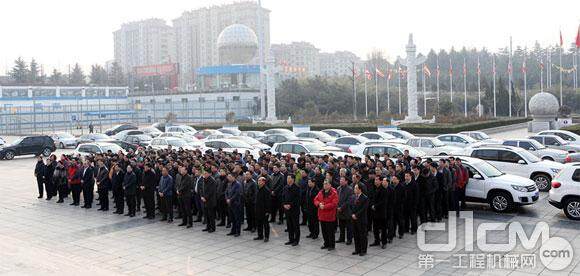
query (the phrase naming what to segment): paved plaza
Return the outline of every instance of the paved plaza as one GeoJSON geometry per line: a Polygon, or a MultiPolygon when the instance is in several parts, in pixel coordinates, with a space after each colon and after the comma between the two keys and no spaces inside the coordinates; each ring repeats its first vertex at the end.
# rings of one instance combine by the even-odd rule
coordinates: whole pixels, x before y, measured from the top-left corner
{"type": "MultiPolygon", "coordinates": [[[[282,226],[274,224],[270,242],[253,241],[254,236],[245,231],[238,239],[226,235],[226,229],[220,226],[215,233],[209,234],[201,231],[202,225],[197,223],[190,229],[162,222],[141,219],[141,213],[134,218],[106,213],[69,206],[70,198],[63,204],[36,198],[37,194],[33,170],[35,162],[34,157],[22,157],[9,161],[0,161],[0,275],[80,275],[147,275],[423,275],[460,275],[580,275],[580,222],[569,221],[560,211],[547,203],[547,193],[542,193],[537,204],[520,208],[509,214],[495,214],[484,204],[468,204],[469,209],[474,211],[475,224],[490,222],[520,222],[526,231],[531,231],[537,222],[544,221],[550,225],[550,235],[562,237],[571,243],[575,253],[573,263],[564,270],[555,272],[546,269],[538,259],[534,267],[514,269],[464,268],[457,263],[457,255],[473,253],[464,251],[465,245],[460,241],[453,252],[431,253],[435,260],[431,267],[419,267],[419,256],[428,253],[419,250],[416,236],[407,235],[402,239],[396,239],[384,249],[369,248],[367,257],[352,256],[353,247],[338,243],[336,251],[320,250],[321,238],[317,240],[306,239],[307,228],[302,228],[302,239],[299,246],[293,247],[282,245],[288,239],[282,226]]],[[[524,129],[492,135],[498,138],[526,136],[524,129]]],[[[445,241],[448,233],[441,231],[427,234],[429,241],[445,241]]],[[[459,237],[463,236],[463,220],[459,220],[459,237]]],[[[512,253],[533,253],[517,247],[512,253]]],[[[506,240],[499,235],[491,239],[497,241],[506,240]]],[[[69,151],[58,150],[56,154],[69,151]]],[[[369,242],[374,241],[371,234],[369,242]]]]}

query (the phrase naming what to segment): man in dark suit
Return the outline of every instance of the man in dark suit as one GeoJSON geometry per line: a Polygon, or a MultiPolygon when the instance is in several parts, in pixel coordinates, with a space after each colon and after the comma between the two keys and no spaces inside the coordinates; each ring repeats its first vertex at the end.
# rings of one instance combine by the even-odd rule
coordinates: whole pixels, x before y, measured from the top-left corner
{"type": "Polygon", "coordinates": [[[126,174],[123,180],[123,185],[124,193],[127,204],[128,212],[125,216],[134,217],[136,209],[136,200],[135,195],[136,197],[137,183],[137,178],[135,174],[131,165],[128,164],[126,174]]]}
{"type": "Polygon", "coordinates": [[[339,181],[340,185],[337,189],[339,199],[337,211],[337,216],[339,225],[340,235],[336,243],[340,243],[345,242],[345,233],[346,235],[346,244],[349,245],[352,243],[352,238],[353,234],[351,213],[350,204],[351,197],[353,194],[353,189],[348,185],[348,181],[345,176],[341,176],[339,181]]]}
{"type": "Polygon", "coordinates": [[[45,169],[46,167],[42,156],[38,156],[38,159],[35,167],[34,174],[36,178],[37,182],[38,190],[39,194],[38,198],[42,198],[43,196],[44,189],[45,169]]]}
{"type": "Polygon", "coordinates": [[[404,189],[405,193],[403,227],[405,232],[409,232],[413,235],[417,232],[417,207],[419,200],[419,192],[417,184],[413,178],[413,172],[407,171],[404,176],[404,182],[402,185],[404,189]]]}
{"type": "Polygon", "coordinates": [[[370,206],[373,211],[373,226],[374,242],[369,246],[377,246],[381,245],[383,249],[386,247],[386,210],[386,185],[383,185],[383,182],[389,183],[386,177],[380,180],[380,176],[376,176],[374,183],[375,187],[374,192],[374,197],[370,201],[370,206]]]}
{"type": "Polygon", "coordinates": [[[146,212],[146,216],[143,217],[151,220],[155,218],[155,202],[154,198],[155,196],[156,176],[149,163],[145,163],[144,166],[143,178],[141,182],[141,186],[140,187],[144,202],[146,212]]]}
{"type": "Polygon", "coordinates": [[[236,179],[233,173],[229,172],[227,176],[228,186],[225,195],[226,203],[228,206],[231,217],[232,225],[230,233],[226,234],[236,237],[239,237],[241,233],[241,227],[243,216],[243,201],[242,196],[243,190],[242,186],[236,179]]]}
{"type": "Polygon", "coordinates": [[[284,215],[283,207],[279,204],[281,203],[283,190],[285,189],[284,180],[285,175],[280,172],[280,168],[277,163],[273,168],[273,173],[271,179],[271,184],[270,188],[271,188],[272,201],[271,208],[272,208],[271,213],[272,216],[270,222],[275,222],[276,214],[279,213],[279,219],[278,224],[282,224],[284,219],[284,215]]]}
{"type": "Polygon", "coordinates": [[[163,217],[161,221],[166,221],[170,224],[173,220],[173,209],[172,202],[173,198],[174,182],[173,178],[169,173],[168,169],[166,167],[162,167],[162,175],[159,182],[158,193],[160,197],[161,204],[161,212],[163,213],[163,217]]]}
{"type": "Polygon", "coordinates": [[[295,179],[295,175],[288,175],[287,180],[287,184],[284,188],[282,195],[282,207],[284,208],[287,219],[287,226],[289,238],[289,241],[284,244],[289,245],[296,246],[299,244],[300,236],[300,227],[299,223],[300,207],[300,196],[301,196],[299,187],[294,183],[295,179]]]}
{"type": "Polygon", "coordinates": [[[318,216],[318,207],[314,205],[314,199],[318,194],[319,190],[314,181],[314,179],[306,179],[308,185],[305,192],[305,204],[304,202],[306,217],[307,215],[307,222],[310,234],[306,237],[308,238],[317,239],[320,232],[318,216]]]}
{"type": "Polygon", "coordinates": [[[367,210],[369,203],[368,198],[362,191],[361,184],[356,184],[354,190],[354,201],[351,207],[352,213],[354,241],[355,245],[355,251],[351,254],[363,256],[366,255],[367,249],[367,210]]]}
{"type": "Polygon", "coordinates": [[[270,230],[268,216],[269,211],[270,213],[271,195],[270,190],[266,184],[266,178],[260,177],[258,180],[258,188],[256,194],[254,203],[255,209],[256,228],[258,236],[253,240],[264,240],[264,242],[268,242],[269,238],[270,230]]]}
{"type": "Polygon", "coordinates": [[[104,211],[109,211],[109,199],[108,192],[111,186],[109,176],[109,171],[104,164],[103,160],[98,160],[97,162],[98,166],[98,170],[96,176],[96,180],[97,188],[99,196],[99,202],[101,207],[97,210],[104,211]]]}
{"type": "Polygon", "coordinates": [[[179,170],[179,174],[176,176],[175,187],[179,202],[180,208],[182,211],[182,223],[178,226],[186,226],[187,228],[191,228],[193,224],[192,205],[192,201],[191,203],[192,196],[191,192],[192,188],[192,181],[191,176],[187,174],[187,169],[181,165],[178,170],[179,170]]]}
{"type": "Polygon", "coordinates": [[[203,194],[201,195],[201,199],[203,203],[207,223],[206,228],[202,230],[210,233],[215,232],[216,228],[215,219],[215,211],[217,203],[217,184],[215,179],[211,176],[209,167],[204,170],[203,176],[203,194]]]}
{"type": "Polygon", "coordinates": [[[244,204],[247,222],[247,227],[243,231],[249,231],[254,232],[256,227],[255,218],[255,198],[257,190],[257,186],[256,182],[253,178],[251,172],[248,171],[244,173],[243,188],[243,194],[244,204]]]}
{"type": "Polygon", "coordinates": [[[93,197],[95,180],[94,179],[94,171],[88,160],[84,160],[83,164],[81,181],[84,204],[81,208],[85,208],[89,209],[92,208],[93,197]]]}

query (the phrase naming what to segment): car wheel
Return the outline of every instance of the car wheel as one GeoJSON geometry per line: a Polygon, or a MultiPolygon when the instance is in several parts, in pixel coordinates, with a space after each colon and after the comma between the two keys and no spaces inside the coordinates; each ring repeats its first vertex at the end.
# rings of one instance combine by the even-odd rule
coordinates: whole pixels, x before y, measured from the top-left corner
{"type": "Polygon", "coordinates": [[[551,186],[551,177],[545,174],[541,173],[533,176],[532,179],[536,184],[539,190],[545,192],[550,190],[551,186]]]}
{"type": "Polygon", "coordinates": [[[490,197],[489,202],[491,208],[496,212],[506,212],[512,209],[514,205],[513,200],[510,194],[506,192],[496,192],[490,197]]]}
{"type": "Polygon", "coordinates": [[[46,148],[42,151],[42,155],[45,157],[49,157],[52,152],[49,148],[46,148]]]}
{"type": "Polygon", "coordinates": [[[15,154],[13,151],[7,151],[5,154],[4,158],[7,160],[12,160],[14,158],[15,154]]]}
{"type": "Polygon", "coordinates": [[[542,160],[554,161],[555,160],[551,157],[546,157],[548,156],[544,157],[543,156],[542,160]]]}
{"type": "Polygon", "coordinates": [[[572,220],[580,220],[580,199],[576,198],[572,198],[572,199],[567,200],[563,207],[564,212],[567,217],[572,220]]]}
{"type": "Polygon", "coordinates": [[[65,145],[61,142],[59,145],[59,146],[61,149],[65,149],[65,145]]]}

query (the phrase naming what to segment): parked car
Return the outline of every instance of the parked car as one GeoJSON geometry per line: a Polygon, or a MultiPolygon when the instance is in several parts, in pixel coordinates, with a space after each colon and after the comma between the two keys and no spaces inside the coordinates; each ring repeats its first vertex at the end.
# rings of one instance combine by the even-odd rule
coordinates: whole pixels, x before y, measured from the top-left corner
{"type": "Polygon", "coordinates": [[[158,150],[163,149],[168,149],[170,145],[173,149],[177,150],[181,148],[185,150],[194,150],[197,148],[195,147],[190,145],[184,140],[180,138],[176,137],[165,137],[161,138],[155,138],[151,141],[150,146],[154,149],[158,150]]]}
{"type": "Polygon", "coordinates": [[[283,155],[290,154],[294,158],[298,158],[302,152],[303,153],[310,155],[316,156],[333,155],[338,157],[346,154],[345,152],[338,150],[334,147],[322,146],[318,144],[306,142],[292,142],[287,142],[277,143],[272,146],[271,151],[274,155],[279,153],[283,155]]]}
{"type": "MultiPolygon", "coordinates": [[[[297,137],[289,140],[286,142],[295,142],[312,143],[317,144],[321,146],[327,146],[327,144],[317,139],[313,138],[303,138],[297,137]]],[[[339,149],[341,148],[336,148],[339,149]]]]}
{"type": "Polygon", "coordinates": [[[159,123],[155,123],[150,126],[156,128],[160,131],[163,132],[165,132],[166,127],[170,126],[172,125],[164,122],[157,122],[159,123]]]}
{"type": "Polygon", "coordinates": [[[292,133],[280,133],[278,134],[268,134],[264,137],[259,140],[261,142],[271,147],[273,144],[278,143],[285,142],[293,139],[297,139],[297,137],[292,133]]]}
{"type": "Polygon", "coordinates": [[[345,136],[338,138],[334,141],[328,143],[329,146],[334,146],[342,149],[346,151],[352,146],[357,145],[370,141],[370,140],[365,137],[361,136],[356,136],[353,135],[349,136],[345,136]]]}
{"type": "Polygon", "coordinates": [[[144,132],[143,133],[152,137],[153,138],[157,137],[163,133],[163,132],[158,129],[159,128],[151,127],[147,127],[140,130],[144,132]]]}
{"type": "Polygon", "coordinates": [[[242,131],[241,136],[247,136],[255,139],[260,140],[261,138],[266,136],[267,135],[263,133],[265,132],[259,131],[242,131]]]}
{"type": "Polygon", "coordinates": [[[444,155],[454,155],[460,153],[462,150],[462,148],[447,145],[442,142],[436,138],[430,137],[415,137],[407,140],[406,144],[422,151],[429,155],[437,155],[435,156],[444,155]]]}
{"type": "Polygon", "coordinates": [[[235,151],[242,154],[246,151],[250,151],[250,153],[256,158],[259,154],[260,149],[256,148],[245,142],[240,140],[232,139],[217,139],[215,140],[209,140],[204,142],[206,147],[217,150],[217,149],[221,149],[225,152],[233,152],[235,151]]]}
{"type": "Polygon", "coordinates": [[[78,138],[78,143],[80,144],[84,143],[99,142],[109,142],[114,140],[114,139],[104,134],[96,133],[90,133],[92,134],[87,134],[83,135],[78,138]]]}
{"type": "Polygon", "coordinates": [[[569,153],[566,158],[565,160],[565,164],[566,163],[580,162],[580,153],[569,153]]]}
{"type": "Polygon", "coordinates": [[[566,165],[552,161],[542,160],[526,150],[520,148],[507,146],[499,146],[495,145],[493,146],[467,149],[466,155],[487,161],[500,170],[504,172],[532,179],[541,191],[548,191],[552,180],[566,165]]]}
{"type": "Polygon", "coordinates": [[[165,129],[165,132],[168,133],[180,133],[193,136],[194,135],[195,135],[197,131],[192,127],[185,125],[175,125],[171,126],[167,126],[165,129]]]}
{"type": "Polygon", "coordinates": [[[574,163],[567,166],[555,177],[551,184],[552,189],[550,190],[549,195],[548,202],[555,207],[563,210],[564,214],[570,219],[575,220],[580,220],[580,163],[574,163]]]}
{"type": "Polygon", "coordinates": [[[0,146],[5,145],[6,144],[5,140],[1,137],[0,138],[0,146]]]}
{"type": "Polygon", "coordinates": [[[363,158],[368,155],[372,157],[377,154],[382,157],[384,154],[388,154],[390,158],[395,158],[401,155],[403,155],[405,150],[409,150],[409,154],[412,158],[419,157],[424,157],[426,154],[422,151],[408,145],[394,143],[390,144],[386,143],[376,143],[378,144],[360,145],[351,147],[348,151],[354,154],[358,157],[363,158]]]}
{"type": "Polygon", "coordinates": [[[20,138],[16,140],[12,143],[0,148],[0,159],[12,160],[16,156],[29,155],[33,155],[37,156],[42,155],[46,157],[50,156],[50,154],[56,150],[56,145],[55,147],[54,141],[51,137],[44,135],[39,136],[29,136],[20,138]]]}
{"type": "Polygon", "coordinates": [[[232,136],[227,139],[239,140],[244,142],[250,145],[255,148],[257,148],[261,150],[267,150],[271,147],[251,137],[247,136],[232,136]]]}
{"type": "Polygon", "coordinates": [[[123,141],[117,140],[113,140],[106,143],[109,143],[114,144],[120,147],[126,152],[133,151],[133,152],[137,151],[138,147],[139,146],[123,141]]]}
{"type": "Polygon", "coordinates": [[[68,147],[76,147],[78,144],[78,139],[73,135],[69,133],[65,132],[59,132],[52,134],[51,137],[54,141],[55,145],[59,148],[64,149],[68,147]]]}
{"type": "Polygon", "coordinates": [[[398,142],[403,143],[404,141],[393,136],[389,134],[382,132],[365,132],[358,135],[361,136],[371,140],[382,140],[396,142],[394,141],[398,142]]]}
{"type": "Polygon", "coordinates": [[[213,129],[205,129],[203,130],[198,131],[193,135],[198,139],[204,139],[210,135],[212,135],[223,134],[223,133],[217,130],[213,129]]]}
{"type": "Polygon", "coordinates": [[[468,136],[476,140],[476,141],[480,141],[492,139],[490,136],[485,133],[481,131],[465,131],[457,133],[460,134],[468,136]]]}
{"type": "MultiPolygon", "coordinates": [[[[506,212],[512,210],[514,207],[533,204],[537,202],[539,198],[539,192],[537,187],[533,181],[527,178],[503,172],[488,162],[480,159],[467,157],[461,157],[462,164],[467,168],[469,175],[469,179],[465,189],[466,202],[480,202],[489,204],[492,210],[496,212],[506,212]]],[[[432,159],[437,162],[440,157],[433,157],[432,159]]]]}
{"type": "Polygon", "coordinates": [[[287,129],[279,128],[272,128],[274,129],[269,129],[265,131],[264,130],[264,134],[268,135],[273,134],[281,134],[290,135],[290,134],[294,135],[294,134],[291,130],[287,129]]]}
{"type": "Polygon", "coordinates": [[[311,138],[316,139],[324,143],[332,142],[333,141],[337,139],[324,132],[318,131],[306,131],[298,134],[296,136],[300,138],[311,138]]]}
{"type": "Polygon", "coordinates": [[[204,139],[202,140],[209,140],[224,139],[228,138],[233,137],[233,135],[226,133],[221,133],[219,134],[213,134],[208,136],[204,139]]]}
{"type": "Polygon", "coordinates": [[[338,138],[346,136],[350,136],[351,134],[348,132],[344,130],[340,129],[326,129],[321,131],[323,132],[331,136],[331,137],[338,138]]]}
{"type": "Polygon", "coordinates": [[[121,125],[112,126],[114,127],[108,129],[103,133],[109,136],[112,136],[122,131],[127,130],[135,130],[139,128],[131,124],[119,124],[121,125]]]}
{"type": "Polygon", "coordinates": [[[86,143],[78,145],[73,153],[83,156],[87,156],[93,154],[103,154],[109,152],[116,153],[121,152],[126,153],[126,151],[118,145],[112,143],[104,142],[99,142],[95,143],[86,143]]]}
{"type": "Polygon", "coordinates": [[[388,134],[389,134],[399,139],[406,140],[416,137],[414,135],[406,131],[397,129],[388,129],[386,130],[381,131],[388,134]]]}
{"type": "Polygon", "coordinates": [[[144,147],[144,148],[148,147],[150,143],[153,138],[151,136],[143,134],[139,135],[126,135],[123,141],[137,146],[144,147]]]}
{"type": "Polygon", "coordinates": [[[124,130],[118,133],[113,136],[114,139],[117,140],[123,141],[127,135],[144,135],[145,133],[141,130],[124,130]]]}
{"type": "Polygon", "coordinates": [[[569,142],[572,144],[580,144],[580,135],[574,133],[570,131],[564,130],[549,130],[545,131],[541,131],[535,135],[554,135],[558,136],[564,140],[569,142]]]}
{"type": "Polygon", "coordinates": [[[478,141],[466,135],[460,134],[443,134],[445,135],[440,135],[436,137],[439,140],[445,144],[451,146],[459,147],[460,148],[464,148],[478,141]]]}
{"type": "Polygon", "coordinates": [[[527,150],[539,158],[543,160],[548,160],[555,161],[561,163],[565,163],[568,152],[561,150],[548,148],[537,141],[532,139],[510,139],[504,141],[502,145],[518,147],[527,150]]]}
{"type": "Polygon", "coordinates": [[[564,140],[560,137],[555,135],[533,135],[535,136],[530,136],[529,138],[537,141],[545,146],[549,148],[557,149],[566,151],[570,153],[580,152],[580,144],[573,144],[569,142],[564,140]]]}
{"type": "Polygon", "coordinates": [[[240,130],[233,128],[221,128],[217,130],[223,133],[228,134],[229,134],[233,136],[240,136],[242,132],[240,130]]]}

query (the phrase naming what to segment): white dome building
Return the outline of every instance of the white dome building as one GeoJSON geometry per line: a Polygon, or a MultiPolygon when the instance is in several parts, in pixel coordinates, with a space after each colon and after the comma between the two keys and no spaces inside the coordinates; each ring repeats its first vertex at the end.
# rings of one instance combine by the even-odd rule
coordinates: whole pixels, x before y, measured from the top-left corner
{"type": "Polygon", "coordinates": [[[533,121],[529,123],[528,128],[529,132],[536,132],[553,129],[557,129],[557,119],[559,108],[559,103],[557,98],[553,95],[549,93],[545,92],[540,92],[533,96],[529,101],[528,107],[531,115],[533,119],[533,121]]]}
{"type": "Polygon", "coordinates": [[[241,64],[247,64],[256,56],[258,49],[258,38],[253,30],[245,25],[241,24],[233,24],[223,29],[219,35],[217,41],[217,45],[220,58],[220,62],[222,65],[241,64]]]}

